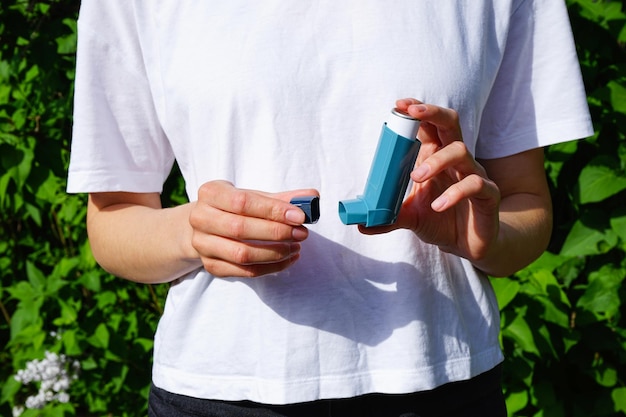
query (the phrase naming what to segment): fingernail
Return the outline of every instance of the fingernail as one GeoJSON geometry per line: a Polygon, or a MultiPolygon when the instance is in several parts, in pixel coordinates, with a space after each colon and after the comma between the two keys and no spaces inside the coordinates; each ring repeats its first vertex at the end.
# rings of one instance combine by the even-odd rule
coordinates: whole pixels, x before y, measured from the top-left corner
{"type": "Polygon", "coordinates": [[[433,210],[438,211],[442,210],[447,204],[448,200],[446,196],[441,196],[432,202],[431,207],[433,210]]]}
{"type": "Polygon", "coordinates": [[[305,228],[301,227],[297,227],[293,229],[292,234],[292,238],[297,241],[301,241],[307,238],[308,236],[308,230],[305,228]]]}
{"type": "Polygon", "coordinates": [[[291,243],[290,246],[290,257],[296,256],[300,252],[301,246],[299,243],[291,243]]]}
{"type": "Polygon", "coordinates": [[[428,109],[426,105],[420,104],[417,104],[409,106],[409,109],[414,111],[417,112],[424,112],[428,109]]]}
{"type": "Polygon", "coordinates": [[[298,253],[293,255],[289,258],[289,263],[292,264],[299,260],[300,256],[300,254],[298,253]]]}
{"type": "Polygon", "coordinates": [[[415,181],[418,181],[425,177],[429,172],[430,171],[430,167],[426,164],[422,164],[416,168],[413,172],[411,176],[415,181]]]}
{"type": "Polygon", "coordinates": [[[305,216],[303,211],[299,209],[295,209],[297,210],[289,210],[285,213],[285,217],[287,221],[298,224],[302,224],[305,220],[305,216]]]}

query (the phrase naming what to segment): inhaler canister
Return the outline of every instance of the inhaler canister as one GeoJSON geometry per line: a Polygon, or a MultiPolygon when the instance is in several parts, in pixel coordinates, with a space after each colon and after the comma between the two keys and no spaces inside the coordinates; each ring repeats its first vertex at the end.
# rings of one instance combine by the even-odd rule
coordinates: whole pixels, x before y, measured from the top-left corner
{"type": "Polygon", "coordinates": [[[364,194],[356,197],[356,199],[340,201],[338,210],[341,221],[346,225],[355,224],[362,224],[368,227],[392,224],[396,221],[421,144],[417,138],[420,121],[397,109],[393,109],[388,122],[383,124],[382,130],[366,184],[364,194]]]}

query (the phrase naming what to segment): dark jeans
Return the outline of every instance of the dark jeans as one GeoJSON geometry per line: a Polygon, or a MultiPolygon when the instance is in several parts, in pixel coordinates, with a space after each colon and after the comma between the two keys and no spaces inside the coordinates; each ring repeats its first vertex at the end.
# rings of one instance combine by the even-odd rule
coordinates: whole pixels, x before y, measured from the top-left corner
{"type": "Polygon", "coordinates": [[[189,417],[193,416],[206,417],[506,417],[507,413],[501,387],[501,368],[497,367],[468,381],[450,383],[430,391],[404,395],[370,394],[353,398],[324,400],[286,405],[268,405],[245,401],[223,401],[200,399],[170,393],[154,386],[151,390],[149,400],[149,417],[189,417]]]}

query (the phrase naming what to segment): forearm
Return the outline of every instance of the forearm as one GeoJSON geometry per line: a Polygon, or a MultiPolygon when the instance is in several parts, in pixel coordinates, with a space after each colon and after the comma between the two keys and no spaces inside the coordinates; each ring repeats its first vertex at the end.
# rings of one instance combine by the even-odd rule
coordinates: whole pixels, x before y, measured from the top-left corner
{"type": "Polygon", "coordinates": [[[98,197],[90,199],[88,217],[88,229],[91,247],[96,260],[104,269],[117,276],[142,283],[159,283],[171,281],[192,270],[202,266],[199,257],[191,245],[192,229],[188,222],[191,203],[173,208],[163,209],[152,200],[152,204],[132,204],[124,203],[102,204],[98,197]]]}
{"type": "Polygon", "coordinates": [[[539,257],[547,247],[552,232],[552,211],[550,201],[545,195],[516,194],[502,199],[500,206],[500,226],[497,239],[483,258],[472,262],[475,266],[491,276],[498,277],[508,276],[522,269],[539,257]]]}

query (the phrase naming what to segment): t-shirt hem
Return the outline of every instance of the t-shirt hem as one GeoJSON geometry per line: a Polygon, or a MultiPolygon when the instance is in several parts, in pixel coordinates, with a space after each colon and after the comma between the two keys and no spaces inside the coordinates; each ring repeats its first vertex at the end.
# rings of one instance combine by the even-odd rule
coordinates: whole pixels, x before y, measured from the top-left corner
{"type": "Polygon", "coordinates": [[[240,401],[245,400],[274,405],[288,404],[335,398],[346,398],[373,393],[392,394],[405,394],[430,390],[447,383],[466,380],[491,370],[504,360],[500,347],[495,347],[476,355],[450,360],[434,366],[429,366],[408,370],[403,369],[377,370],[347,375],[329,375],[283,382],[275,379],[250,376],[206,375],[198,375],[156,363],[153,369],[153,382],[157,387],[173,393],[198,398],[231,401],[240,401]]]}

